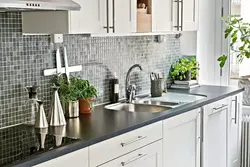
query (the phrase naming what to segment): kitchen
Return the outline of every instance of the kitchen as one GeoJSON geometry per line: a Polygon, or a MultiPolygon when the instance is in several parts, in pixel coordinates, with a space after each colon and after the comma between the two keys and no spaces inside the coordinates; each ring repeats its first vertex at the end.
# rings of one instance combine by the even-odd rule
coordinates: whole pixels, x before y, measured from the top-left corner
{"type": "MultiPolygon", "coordinates": [[[[239,166],[241,162],[240,156],[241,118],[243,95],[243,88],[222,87],[214,85],[228,85],[220,75],[219,64],[215,58],[220,54],[214,54],[218,46],[217,43],[207,46],[209,42],[216,40],[219,32],[203,27],[208,24],[204,20],[210,21],[208,27],[215,27],[214,19],[221,20],[220,5],[215,10],[214,15],[209,16],[203,10],[207,5],[208,10],[213,9],[216,3],[209,4],[208,0],[171,1],[167,0],[147,0],[143,1],[129,0],[125,1],[115,0],[83,0],[59,2],[33,1],[0,2],[1,11],[0,16],[0,142],[0,166],[80,166],[88,167],[101,166],[109,167],[118,166],[131,166],[160,167],[173,166],[178,167],[183,165],[193,167],[206,166],[239,166]],[[117,77],[119,81],[118,96],[121,101],[127,98],[127,89],[132,83],[136,85],[136,90],[129,92],[132,98],[135,91],[137,95],[151,94],[150,72],[160,73],[166,78],[170,72],[171,65],[184,57],[197,57],[200,67],[199,84],[204,85],[210,84],[215,86],[203,86],[188,90],[169,89],[162,96],[169,102],[168,106],[158,106],[160,112],[153,113],[150,109],[150,104],[141,112],[126,112],[126,107],[120,110],[111,106],[105,106],[110,100],[110,81],[117,77]],[[51,126],[50,113],[53,99],[57,95],[53,88],[53,78],[61,73],[65,73],[74,77],[89,81],[97,90],[97,95],[93,102],[95,106],[91,114],[83,114],[77,118],[65,119],[67,125],[57,126],[51,126]],[[35,99],[39,99],[42,103],[45,116],[41,114],[42,118],[48,122],[48,128],[40,129],[20,124],[33,124],[38,114],[32,112],[33,101],[28,97],[32,86],[37,88],[35,99]],[[141,68],[130,68],[136,64],[140,64],[141,68]],[[48,142],[44,149],[40,141],[48,142]],[[215,76],[213,84],[210,76],[215,76]],[[206,60],[212,59],[211,64],[206,60]],[[183,157],[183,161],[178,160],[183,157]]],[[[135,104],[141,108],[142,104],[135,104]]],[[[226,65],[223,71],[228,70],[226,65]]]]}

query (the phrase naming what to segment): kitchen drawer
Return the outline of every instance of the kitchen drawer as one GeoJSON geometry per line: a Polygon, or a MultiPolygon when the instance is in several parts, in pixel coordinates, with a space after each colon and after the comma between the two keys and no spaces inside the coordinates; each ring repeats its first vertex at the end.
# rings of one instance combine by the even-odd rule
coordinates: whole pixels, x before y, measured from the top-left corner
{"type": "Polygon", "coordinates": [[[113,138],[94,145],[89,148],[90,163],[90,167],[95,167],[106,162],[116,158],[130,152],[147,145],[156,141],[160,139],[162,139],[162,121],[155,123],[135,130],[124,134],[113,138]]]}
{"type": "Polygon", "coordinates": [[[149,145],[137,150],[118,158],[113,160],[109,162],[99,166],[100,167],[119,167],[123,166],[128,167],[162,167],[162,144],[162,140],[161,140],[159,141],[158,141],[149,145]]]}
{"type": "Polygon", "coordinates": [[[206,114],[211,115],[215,113],[220,112],[222,110],[227,109],[228,111],[229,105],[231,100],[229,96],[228,98],[225,98],[221,100],[214,102],[210,104],[206,105],[206,112],[209,112],[206,114]]]}
{"type": "Polygon", "coordinates": [[[62,156],[51,160],[37,165],[33,167],[67,167],[71,166],[76,167],[87,167],[89,166],[88,159],[89,161],[88,152],[88,148],[84,148],[84,149],[79,150],[62,156]]]}

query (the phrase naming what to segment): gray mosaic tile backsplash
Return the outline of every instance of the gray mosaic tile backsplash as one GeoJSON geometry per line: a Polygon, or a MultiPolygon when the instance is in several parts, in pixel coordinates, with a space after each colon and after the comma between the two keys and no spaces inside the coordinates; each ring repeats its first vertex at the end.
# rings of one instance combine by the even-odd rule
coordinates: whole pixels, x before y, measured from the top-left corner
{"type": "MultiPolygon", "coordinates": [[[[61,45],[67,47],[68,57],[70,66],[75,65],[83,65],[83,71],[72,74],[88,80],[98,89],[98,97],[95,101],[96,104],[107,102],[109,101],[109,81],[112,77],[114,72],[116,72],[120,83],[120,98],[123,98],[125,94],[125,78],[127,71],[132,65],[137,63],[142,65],[143,71],[135,70],[132,74],[132,82],[135,82],[138,88],[138,94],[144,93],[148,93],[150,89],[149,72],[156,71],[163,72],[167,74],[172,63],[181,57],[180,52],[180,44],[179,39],[175,39],[175,35],[166,35],[166,42],[158,43],[154,42],[154,36],[149,36],[113,37],[86,37],[83,35],[64,35],[64,43],[61,45]]],[[[52,77],[47,77],[43,76],[43,69],[55,68],[55,48],[60,46],[52,44],[48,35],[34,35],[26,36],[22,35],[22,22],[20,13],[0,13],[0,128],[26,122],[30,119],[31,113],[28,106],[28,95],[24,86],[36,85],[40,86],[39,96],[45,103],[45,111],[48,112],[52,94],[52,90],[50,81],[52,77]]]]}

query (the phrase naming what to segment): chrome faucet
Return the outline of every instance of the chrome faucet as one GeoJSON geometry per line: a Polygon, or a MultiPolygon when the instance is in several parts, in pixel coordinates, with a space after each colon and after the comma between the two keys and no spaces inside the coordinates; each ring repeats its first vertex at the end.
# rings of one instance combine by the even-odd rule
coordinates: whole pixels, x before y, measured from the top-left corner
{"type": "Polygon", "coordinates": [[[126,98],[127,102],[130,103],[135,99],[136,86],[132,84],[130,84],[130,74],[134,68],[138,68],[137,67],[142,71],[142,69],[141,65],[137,64],[136,64],[131,67],[130,68],[127,73],[126,78],[125,86],[126,98]]]}

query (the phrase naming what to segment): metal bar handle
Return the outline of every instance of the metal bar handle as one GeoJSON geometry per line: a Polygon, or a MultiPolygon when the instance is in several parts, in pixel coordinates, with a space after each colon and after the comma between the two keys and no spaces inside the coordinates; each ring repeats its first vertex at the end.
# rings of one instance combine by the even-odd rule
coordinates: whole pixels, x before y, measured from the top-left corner
{"type": "Polygon", "coordinates": [[[100,17],[101,13],[100,15],[101,11],[100,13],[101,8],[100,10],[101,6],[100,8],[101,4],[100,6],[100,0],[98,0],[98,21],[102,20],[101,19],[101,15],[100,17]]]}
{"type": "Polygon", "coordinates": [[[115,0],[113,0],[113,18],[112,23],[113,21],[113,28],[112,26],[113,30],[113,33],[115,33],[115,0]]]}
{"type": "Polygon", "coordinates": [[[193,11],[193,20],[195,23],[196,19],[196,0],[194,0],[193,11]]]}
{"type": "Polygon", "coordinates": [[[177,2],[177,31],[179,31],[180,26],[179,21],[180,23],[180,3],[179,5],[180,1],[179,0],[175,1],[177,2]]]}
{"type": "Polygon", "coordinates": [[[131,0],[129,0],[129,19],[131,23],[132,19],[132,10],[131,7],[132,9],[132,4],[131,0]]]}
{"type": "Polygon", "coordinates": [[[138,136],[135,140],[131,140],[131,141],[125,143],[121,143],[121,146],[124,147],[131,144],[144,139],[148,137],[146,136],[138,136]]]}
{"type": "Polygon", "coordinates": [[[125,162],[121,162],[121,165],[124,166],[128,165],[129,164],[142,158],[146,156],[148,154],[137,154],[139,155],[135,157],[130,160],[129,160],[125,162]]]}
{"type": "Polygon", "coordinates": [[[234,123],[237,124],[237,119],[238,115],[237,117],[238,111],[238,98],[239,97],[235,96],[235,100],[232,100],[232,102],[235,102],[235,117],[231,119],[234,120],[234,123]]]}
{"type": "Polygon", "coordinates": [[[182,32],[183,30],[183,23],[184,19],[183,21],[184,15],[184,4],[183,0],[180,0],[181,6],[181,26],[180,27],[182,32]]]}
{"type": "Polygon", "coordinates": [[[222,108],[229,106],[226,104],[222,104],[222,106],[220,107],[214,108],[212,109],[217,111],[218,110],[224,109],[222,108]]]}
{"type": "Polygon", "coordinates": [[[106,3],[107,7],[106,5],[107,14],[106,12],[107,16],[106,19],[107,17],[107,26],[102,27],[104,28],[107,28],[107,33],[109,33],[109,27],[110,29],[109,22],[109,0],[106,0],[106,3]]]}

